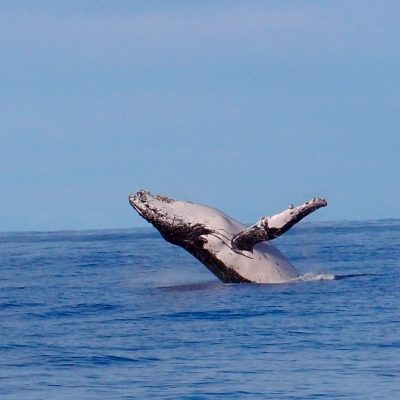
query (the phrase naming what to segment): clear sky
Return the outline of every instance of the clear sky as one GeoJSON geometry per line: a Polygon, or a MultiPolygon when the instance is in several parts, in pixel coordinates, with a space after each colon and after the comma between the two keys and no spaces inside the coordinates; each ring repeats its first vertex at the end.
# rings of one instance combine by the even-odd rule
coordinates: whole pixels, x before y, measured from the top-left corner
{"type": "Polygon", "coordinates": [[[251,222],[314,196],[326,196],[330,204],[310,218],[316,220],[400,218],[399,154],[400,150],[400,1],[328,1],[217,1],[101,1],[24,1],[0,0],[0,186],[0,231],[115,228],[147,225],[130,208],[127,198],[129,193],[145,188],[153,192],[214,206],[245,222],[251,222]]]}

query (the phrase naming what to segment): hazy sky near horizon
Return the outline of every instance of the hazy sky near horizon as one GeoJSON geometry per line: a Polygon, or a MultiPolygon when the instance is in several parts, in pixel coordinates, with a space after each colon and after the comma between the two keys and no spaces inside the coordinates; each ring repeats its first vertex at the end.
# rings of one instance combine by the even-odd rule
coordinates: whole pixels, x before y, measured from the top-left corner
{"type": "Polygon", "coordinates": [[[153,192],[214,206],[243,221],[251,222],[314,196],[326,196],[330,204],[309,219],[326,220],[400,218],[399,152],[400,144],[400,1],[200,1],[20,1],[0,0],[0,183],[3,191],[0,200],[0,231],[114,228],[146,225],[128,205],[128,194],[144,187],[153,192]]]}

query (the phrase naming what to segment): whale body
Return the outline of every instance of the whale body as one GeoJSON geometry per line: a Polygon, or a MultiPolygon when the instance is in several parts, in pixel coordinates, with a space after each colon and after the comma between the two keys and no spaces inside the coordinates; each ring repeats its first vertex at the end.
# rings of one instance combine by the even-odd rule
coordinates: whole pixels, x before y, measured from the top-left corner
{"type": "Polygon", "coordinates": [[[312,212],[327,205],[327,201],[322,198],[315,198],[297,207],[292,206],[280,213],[270,217],[263,217],[256,223],[248,227],[216,209],[186,201],[174,200],[166,196],[154,195],[147,191],[141,190],[135,194],[129,195],[129,201],[133,208],[145,219],[153,225],[168,242],[183,248],[195,257],[223,282],[283,283],[297,278],[301,275],[291,263],[270,241],[284,233],[303,218],[312,212]]]}

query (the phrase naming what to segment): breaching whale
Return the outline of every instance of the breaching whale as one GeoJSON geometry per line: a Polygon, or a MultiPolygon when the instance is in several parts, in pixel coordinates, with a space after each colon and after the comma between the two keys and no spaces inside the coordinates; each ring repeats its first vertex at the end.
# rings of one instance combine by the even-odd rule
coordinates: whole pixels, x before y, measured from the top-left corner
{"type": "Polygon", "coordinates": [[[274,246],[269,242],[287,231],[294,225],[310,213],[328,204],[324,198],[315,198],[296,207],[292,206],[280,213],[269,217],[263,217],[256,223],[248,227],[216,209],[185,201],[174,200],[165,196],[153,195],[143,189],[129,196],[129,201],[133,208],[145,219],[153,225],[168,242],[182,247],[195,257],[223,282],[283,283],[299,277],[301,275],[285,256],[274,246]]]}

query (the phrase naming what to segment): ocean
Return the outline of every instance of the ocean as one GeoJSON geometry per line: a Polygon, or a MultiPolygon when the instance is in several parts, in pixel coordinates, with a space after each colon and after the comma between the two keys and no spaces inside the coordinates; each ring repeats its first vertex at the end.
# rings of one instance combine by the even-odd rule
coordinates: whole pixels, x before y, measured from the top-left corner
{"type": "Polygon", "coordinates": [[[273,242],[305,276],[303,280],[285,284],[221,284],[206,268],[183,250],[164,241],[153,228],[122,230],[0,233],[0,399],[300,399],[397,399],[400,391],[400,220],[318,223],[302,223],[273,242]]]}

